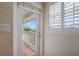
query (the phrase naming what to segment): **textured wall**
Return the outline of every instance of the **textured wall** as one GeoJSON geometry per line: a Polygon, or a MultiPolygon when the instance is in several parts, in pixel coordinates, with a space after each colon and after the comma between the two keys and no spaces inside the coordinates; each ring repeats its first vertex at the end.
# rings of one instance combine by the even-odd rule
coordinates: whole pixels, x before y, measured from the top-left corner
{"type": "Polygon", "coordinates": [[[13,53],[13,49],[12,51],[13,47],[13,39],[12,41],[13,37],[12,36],[13,32],[12,34],[12,30],[13,16],[13,4],[12,6],[13,3],[8,2],[10,3],[6,2],[2,3],[4,2],[0,2],[0,24],[9,24],[10,26],[10,31],[8,32],[0,32],[0,55],[4,55],[2,56],[6,55],[4,56],[8,55],[12,55],[13,53]]]}
{"type": "Polygon", "coordinates": [[[47,5],[45,2],[44,7],[44,26],[45,24],[44,33],[44,55],[53,56],[70,56],[74,55],[74,56],[78,55],[79,57],[79,28],[76,32],[76,30],[71,31],[73,30],[67,31],[69,30],[65,31],[62,31],[58,30],[58,32],[49,32],[48,29],[48,15],[47,8],[48,10],[47,5]]]}

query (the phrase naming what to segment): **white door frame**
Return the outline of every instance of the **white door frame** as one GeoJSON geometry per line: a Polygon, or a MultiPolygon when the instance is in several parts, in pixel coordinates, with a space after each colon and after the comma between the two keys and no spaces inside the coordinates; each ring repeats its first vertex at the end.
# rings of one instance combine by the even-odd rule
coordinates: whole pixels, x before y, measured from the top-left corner
{"type": "MultiPolygon", "coordinates": [[[[19,11],[21,10],[18,10],[17,2],[14,2],[13,5],[13,56],[22,56],[22,51],[21,53],[22,49],[22,21],[23,23],[22,18],[23,20],[22,15],[24,14],[19,14],[20,12],[19,11]]],[[[42,40],[43,36],[41,36],[42,35],[42,31],[41,30],[41,35],[40,34],[41,37],[40,42],[41,43],[40,46],[40,55],[43,55],[43,43],[42,45],[43,41],[43,38],[42,40]]],[[[43,20],[43,15],[40,15],[40,20],[43,20]]],[[[41,14],[43,14],[42,12],[41,14]]],[[[31,11],[31,10],[30,9],[30,11],[31,11]]],[[[32,10],[32,12],[33,12],[33,11],[32,10]]],[[[34,12],[35,12],[35,11],[34,10],[34,12]]]]}
{"type": "Polygon", "coordinates": [[[13,54],[14,56],[18,56],[22,55],[21,51],[22,51],[21,47],[22,49],[22,33],[21,35],[22,31],[22,27],[21,29],[22,21],[22,14],[19,14],[20,11],[17,6],[17,2],[14,2],[13,5],[13,54]]]}
{"type": "Polygon", "coordinates": [[[17,12],[17,7],[16,6],[17,6],[17,3],[13,3],[13,56],[17,56],[18,55],[18,48],[17,47],[18,47],[18,44],[17,44],[18,43],[18,33],[17,33],[17,26],[16,25],[17,25],[17,21],[19,20],[17,18],[19,18],[17,17],[17,13],[16,13],[17,12]],[[17,19],[17,20],[16,19],[17,19]],[[15,22],[16,21],[16,22],[15,22]]]}

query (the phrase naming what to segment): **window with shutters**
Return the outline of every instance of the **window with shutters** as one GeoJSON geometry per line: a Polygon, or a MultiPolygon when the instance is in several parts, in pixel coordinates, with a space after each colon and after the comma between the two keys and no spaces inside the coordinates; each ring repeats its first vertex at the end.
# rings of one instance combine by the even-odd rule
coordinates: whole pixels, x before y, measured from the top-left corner
{"type": "Polygon", "coordinates": [[[55,4],[50,6],[49,9],[49,27],[52,28],[61,28],[61,3],[57,3],[55,4]]]}
{"type": "Polygon", "coordinates": [[[65,2],[64,5],[64,28],[68,28],[73,27],[74,19],[73,21],[74,17],[74,8],[73,4],[74,6],[73,2],[65,2]]]}
{"type": "Polygon", "coordinates": [[[50,5],[48,10],[49,12],[49,27],[53,29],[54,28],[79,28],[79,2],[60,2],[50,5]],[[63,11],[63,12],[62,13],[62,11],[63,11]]]}

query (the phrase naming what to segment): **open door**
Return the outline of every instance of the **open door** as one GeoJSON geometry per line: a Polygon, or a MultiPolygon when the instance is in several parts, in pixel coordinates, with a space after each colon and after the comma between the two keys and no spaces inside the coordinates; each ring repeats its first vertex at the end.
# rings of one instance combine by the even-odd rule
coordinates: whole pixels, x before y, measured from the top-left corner
{"type": "MultiPolygon", "coordinates": [[[[14,10],[13,11],[14,14],[13,15],[14,17],[13,17],[13,54],[15,56],[15,55],[18,56],[19,55],[21,56],[24,54],[22,53],[22,42],[23,42],[23,39],[24,39],[25,43],[27,43],[29,47],[33,48],[33,51],[34,49],[38,51],[40,56],[40,25],[39,24],[40,24],[40,16],[41,16],[41,11],[38,9],[34,7],[31,8],[31,6],[29,5],[29,2],[27,6],[27,3],[25,3],[25,4],[24,3],[21,3],[19,4],[19,3],[14,3],[13,5],[15,6],[13,6],[14,7],[14,10]],[[27,32],[24,32],[24,30],[23,30],[23,25],[25,22],[28,22],[31,21],[31,19],[35,19],[36,22],[36,31],[35,32],[28,32],[29,34],[33,34],[33,35],[31,35],[32,37],[29,38],[29,40],[31,40],[31,41],[28,42],[28,38],[23,38],[26,37],[26,35],[24,35],[24,37],[23,37],[23,32],[24,34],[27,34],[27,32]],[[32,18],[31,17],[28,17],[28,18],[24,19],[24,14],[27,14],[29,16],[30,13],[28,13],[28,12],[31,12],[32,14],[35,14],[35,16],[32,18]],[[27,11],[29,11],[27,12],[27,11]],[[30,38],[32,38],[30,39],[30,38]],[[29,43],[29,42],[31,42],[29,43]],[[23,4],[24,4],[24,5],[23,4]],[[30,6],[30,7],[29,7],[30,6]],[[29,8],[28,8],[29,7],[29,8]],[[32,39],[32,40],[31,40],[32,39]]],[[[29,37],[28,35],[27,37],[29,37]]],[[[42,46],[42,45],[41,46],[42,46]]]]}
{"type": "MultiPolygon", "coordinates": [[[[40,46],[39,45],[40,45],[40,36],[39,36],[40,35],[40,31],[39,28],[40,26],[39,26],[39,15],[38,14],[33,13],[31,15],[29,15],[29,17],[26,16],[27,13],[25,14],[25,11],[24,12],[24,14],[25,16],[24,16],[25,18],[23,19],[23,33],[22,34],[23,36],[22,36],[23,40],[22,40],[22,43],[23,45],[22,45],[22,53],[23,53],[23,55],[34,55],[34,54],[39,55],[40,52],[39,48],[40,49],[40,46]],[[30,49],[28,50],[28,49],[30,49]],[[26,16],[26,17],[25,16],[26,16]],[[28,51],[29,51],[29,52],[28,51]]],[[[27,10],[26,11],[27,12],[27,10]]],[[[30,11],[31,12],[31,11],[30,11]]]]}

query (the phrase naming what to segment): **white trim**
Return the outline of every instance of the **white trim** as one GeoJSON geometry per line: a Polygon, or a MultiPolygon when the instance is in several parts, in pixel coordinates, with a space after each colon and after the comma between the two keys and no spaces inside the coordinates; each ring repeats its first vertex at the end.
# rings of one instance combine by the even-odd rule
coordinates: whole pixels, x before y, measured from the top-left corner
{"type": "Polygon", "coordinates": [[[42,7],[42,3],[40,2],[24,2],[25,4],[30,6],[31,7],[37,8],[40,9],[44,9],[42,7]]]}
{"type": "Polygon", "coordinates": [[[13,3],[13,56],[17,56],[18,55],[18,50],[17,47],[18,47],[18,34],[17,34],[17,26],[16,26],[17,25],[17,21],[18,19],[17,19],[17,3],[13,3]],[[16,19],[17,19],[17,20],[16,19]]]}
{"type": "Polygon", "coordinates": [[[19,7],[29,11],[33,12],[37,14],[42,14],[40,12],[33,10],[30,9],[26,7],[20,6],[19,7]]]}
{"type": "Polygon", "coordinates": [[[39,9],[43,9],[42,6],[42,4],[40,4],[41,2],[33,2],[29,4],[32,5],[35,7],[39,9]],[[35,4],[37,3],[37,5],[35,4]]]}
{"type": "Polygon", "coordinates": [[[16,33],[17,29],[15,26],[16,26],[16,25],[15,21],[17,17],[16,18],[17,12],[16,14],[17,8],[16,9],[17,3],[13,3],[13,56],[17,56],[18,55],[17,50],[17,31],[16,33]],[[15,24],[14,25],[14,23],[15,23],[15,24]]]}
{"type": "Polygon", "coordinates": [[[21,56],[22,56],[22,30],[23,18],[23,9],[17,7],[18,9],[18,22],[17,27],[18,25],[18,32],[17,30],[18,34],[18,55],[21,56]]]}
{"type": "MultiPolygon", "coordinates": [[[[21,36],[22,30],[21,31],[22,21],[22,16],[21,18],[22,14],[19,14],[21,10],[19,10],[17,6],[17,2],[14,2],[13,5],[13,56],[17,56],[22,55],[22,51],[21,53],[22,49],[22,45],[21,47],[22,43],[21,45],[22,41],[21,42],[22,39],[22,34],[21,36]]],[[[22,13],[22,12],[21,11],[21,13],[22,13]]]]}
{"type": "Polygon", "coordinates": [[[40,20],[40,55],[43,56],[44,56],[44,22],[43,13],[43,9],[40,16],[39,14],[40,18],[39,16],[40,20]]]}

